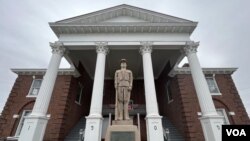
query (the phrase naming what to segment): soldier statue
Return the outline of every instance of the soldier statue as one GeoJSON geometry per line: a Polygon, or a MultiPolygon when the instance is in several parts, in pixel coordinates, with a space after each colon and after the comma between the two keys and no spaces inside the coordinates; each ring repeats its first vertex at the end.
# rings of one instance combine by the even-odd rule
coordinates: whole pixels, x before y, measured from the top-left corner
{"type": "Polygon", "coordinates": [[[127,63],[126,59],[121,59],[121,68],[120,70],[116,70],[115,74],[114,83],[116,91],[116,99],[115,116],[115,120],[129,120],[128,106],[130,98],[132,88],[133,80],[133,75],[131,71],[129,70],[127,70],[127,63]]]}

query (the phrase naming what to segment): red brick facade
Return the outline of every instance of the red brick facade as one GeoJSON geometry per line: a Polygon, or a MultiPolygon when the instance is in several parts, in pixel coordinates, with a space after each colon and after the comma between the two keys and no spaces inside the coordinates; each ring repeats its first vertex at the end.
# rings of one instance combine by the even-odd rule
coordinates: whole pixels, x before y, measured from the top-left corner
{"type": "MultiPolygon", "coordinates": [[[[93,81],[81,65],[78,68],[81,75],[78,79],[71,75],[58,75],[49,107],[48,112],[51,116],[46,131],[44,139],[46,141],[60,141],[64,139],[75,125],[82,117],[87,116],[89,113],[93,81]],[[81,103],[81,105],[75,103],[77,92],[78,82],[82,83],[84,91],[81,103]]],[[[170,69],[168,64],[156,82],[157,96],[160,114],[166,117],[175,125],[186,141],[203,141],[204,139],[201,126],[197,112],[200,112],[200,109],[193,82],[192,78],[190,74],[178,74],[171,78],[167,75],[170,69]],[[172,102],[168,104],[166,92],[166,84],[169,80],[170,84],[170,88],[173,98],[172,102]]],[[[12,115],[16,114],[21,115],[24,110],[31,110],[35,102],[35,98],[30,98],[26,97],[32,84],[33,79],[33,75],[19,75],[13,87],[3,111],[0,121],[0,137],[14,136],[20,119],[14,119],[12,115]]],[[[213,96],[214,101],[216,108],[222,108],[226,110],[226,113],[231,112],[235,112],[235,115],[227,115],[231,124],[250,124],[250,122],[242,102],[230,74],[217,74],[215,76],[221,95],[213,96]]],[[[131,97],[134,101],[134,104],[139,104],[144,105],[145,101],[143,80],[135,80],[131,97]]],[[[113,80],[106,80],[104,89],[104,99],[103,104],[114,104],[115,91],[113,85],[113,80]]],[[[142,139],[146,140],[145,122],[143,121],[141,126],[144,127],[142,131],[142,139]]],[[[43,76],[36,76],[36,78],[40,78],[43,76]]]]}
{"type": "MultiPolygon", "coordinates": [[[[56,81],[51,100],[49,107],[48,112],[51,116],[47,126],[45,134],[44,141],[59,141],[63,140],[68,134],[74,125],[85,115],[85,116],[89,113],[89,109],[92,89],[92,81],[82,67],[78,67],[81,71],[81,75],[78,79],[70,75],[58,75],[56,81]],[[81,103],[81,105],[75,103],[77,92],[78,82],[81,82],[84,88],[84,91],[81,103]]],[[[13,116],[15,114],[22,116],[23,110],[32,110],[36,98],[30,98],[26,97],[29,92],[33,79],[33,75],[19,75],[16,80],[3,111],[0,120],[0,137],[14,136],[20,119],[14,119],[13,116]]],[[[43,76],[36,76],[36,78],[40,78],[43,76]]]]}
{"type": "MultiPolygon", "coordinates": [[[[172,78],[171,78],[166,75],[161,76],[161,77],[158,81],[158,97],[159,107],[161,115],[166,116],[177,128],[184,137],[186,141],[204,141],[204,138],[201,125],[199,119],[197,112],[201,112],[193,81],[190,74],[179,74],[172,78]],[[170,90],[172,94],[173,100],[172,102],[168,103],[165,85],[168,80],[170,83],[170,90]]],[[[212,96],[215,105],[217,109],[221,108],[225,110],[227,114],[230,124],[250,124],[250,121],[246,111],[238,93],[230,74],[216,74],[215,78],[219,88],[221,95],[214,95],[212,96]],[[229,115],[228,112],[235,112],[235,115],[229,115]]]]}

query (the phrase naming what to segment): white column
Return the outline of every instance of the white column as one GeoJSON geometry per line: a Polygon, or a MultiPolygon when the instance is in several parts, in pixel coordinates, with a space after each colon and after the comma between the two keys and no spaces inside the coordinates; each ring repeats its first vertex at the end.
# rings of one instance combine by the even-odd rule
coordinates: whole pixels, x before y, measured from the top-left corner
{"type": "Polygon", "coordinates": [[[46,117],[47,112],[55,82],[60,63],[65,50],[62,43],[60,42],[57,42],[53,43],[49,43],[52,48],[52,56],[47,70],[42,83],[38,94],[36,100],[35,104],[32,111],[31,115],[25,118],[24,124],[19,138],[19,141],[42,141],[45,131],[47,123],[49,118],[46,117]]]}
{"type": "Polygon", "coordinates": [[[204,75],[202,70],[196,53],[199,43],[191,42],[187,42],[186,46],[182,49],[186,55],[187,56],[191,71],[191,73],[196,91],[200,107],[202,112],[202,116],[200,119],[206,141],[220,141],[221,139],[221,126],[223,123],[223,117],[219,116],[216,111],[207,83],[204,75]]]}
{"type": "Polygon", "coordinates": [[[147,117],[146,115],[147,133],[147,140],[150,141],[162,141],[164,140],[163,135],[162,121],[161,118],[162,118],[159,114],[158,110],[158,106],[156,96],[156,92],[155,87],[153,70],[152,63],[151,55],[152,49],[152,43],[150,42],[142,42],[141,45],[140,49],[140,53],[142,54],[143,63],[144,83],[145,93],[146,105],[147,117]]]}
{"type": "Polygon", "coordinates": [[[103,42],[99,43],[96,43],[97,47],[96,46],[97,58],[95,72],[93,88],[92,95],[90,111],[90,113],[88,117],[86,117],[86,124],[84,140],[87,141],[101,141],[102,119],[103,121],[102,114],[103,94],[104,80],[105,68],[105,64],[106,56],[109,50],[108,51],[107,43],[103,42]]]}

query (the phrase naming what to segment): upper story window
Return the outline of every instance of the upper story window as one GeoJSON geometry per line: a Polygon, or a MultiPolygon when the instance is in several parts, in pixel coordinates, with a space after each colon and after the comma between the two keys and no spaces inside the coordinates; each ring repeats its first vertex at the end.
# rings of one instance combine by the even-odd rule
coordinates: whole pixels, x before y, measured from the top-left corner
{"type": "Polygon", "coordinates": [[[20,119],[18,126],[16,130],[15,137],[19,137],[22,127],[23,129],[24,121],[24,117],[27,116],[31,114],[31,110],[24,110],[20,119]]]}
{"type": "Polygon", "coordinates": [[[211,94],[214,95],[220,95],[220,92],[216,81],[214,75],[210,75],[212,76],[206,76],[206,80],[211,94]]]}
{"type": "Polygon", "coordinates": [[[42,80],[43,79],[33,79],[33,81],[29,92],[28,97],[36,97],[37,96],[41,86],[42,80]]]}
{"type": "Polygon", "coordinates": [[[170,87],[170,81],[168,81],[165,86],[167,97],[168,103],[171,103],[173,100],[172,93],[170,87]]]}
{"type": "Polygon", "coordinates": [[[82,97],[83,91],[83,86],[79,81],[76,95],[76,97],[75,101],[77,104],[81,104],[82,97]]]}

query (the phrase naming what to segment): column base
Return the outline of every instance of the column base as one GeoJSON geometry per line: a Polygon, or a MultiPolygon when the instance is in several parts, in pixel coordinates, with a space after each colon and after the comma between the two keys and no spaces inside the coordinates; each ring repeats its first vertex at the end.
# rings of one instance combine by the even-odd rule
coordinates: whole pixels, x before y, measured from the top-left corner
{"type": "Polygon", "coordinates": [[[103,118],[101,115],[88,115],[90,116],[86,117],[86,125],[85,130],[84,141],[101,141],[102,130],[102,126],[103,118]]]}
{"type": "Polygon", "coordinates": [[[199,118],[201,123],[204,135],[206,141],[221,141],[222,139],[222,125],[224,121],[223,122],[223,117],[221,116],[204,116],[200,118],[199,118]]]}
{"type": "Polygon", "coordinates": [[[18,140],[19,141],[43,141],[44,134],[46,129],[47,123],[49,119],[48,117],[44,116],[29,116],[25,117],[23,128],[22,128],[20,136],[18,140]]]}
{"type": "Polygon", "coordinates": [[[147,140],[150,141],[164,141],[163,131],[162,120],[162,116],[156,115],[147,115],[145,119],[146,119],[147,131],[147,140]]]}

